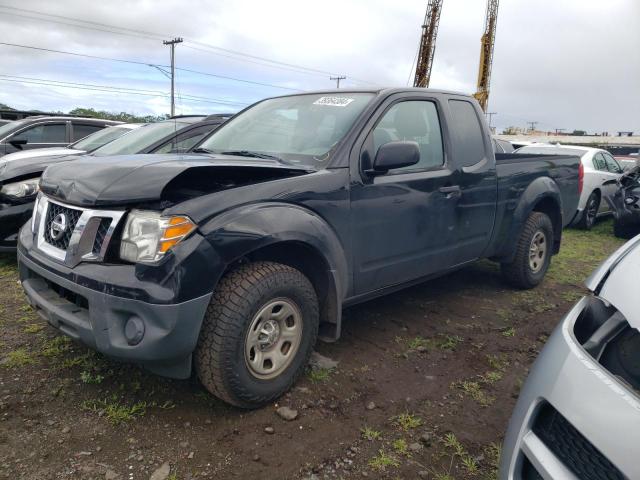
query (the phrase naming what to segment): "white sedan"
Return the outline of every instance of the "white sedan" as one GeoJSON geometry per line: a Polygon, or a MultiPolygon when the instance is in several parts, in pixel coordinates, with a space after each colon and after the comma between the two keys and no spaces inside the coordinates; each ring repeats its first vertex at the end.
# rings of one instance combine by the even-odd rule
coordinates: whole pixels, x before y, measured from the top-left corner
{"type": "Polygon", "coordinates": [[[585,229],[591,229],[597,217],[603,215],[612,214],[609,204],[604,200],[604,195],[613,195],[618,187],[614,181],[604,186],[605,182],[618,179],[623,174],[623,169],[611,154],[605,150],[579,146],[561,145],[536,145],[526,146],[516,150],[516,153],[539,154],[578,155],[581,159],[581,192],[576,216],[573,223],[585,229]]]}

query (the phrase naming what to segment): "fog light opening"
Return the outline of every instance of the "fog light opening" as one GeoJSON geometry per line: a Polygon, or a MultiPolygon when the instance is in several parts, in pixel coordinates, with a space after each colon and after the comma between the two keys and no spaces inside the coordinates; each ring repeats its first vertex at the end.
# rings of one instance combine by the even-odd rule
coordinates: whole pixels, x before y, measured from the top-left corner
{"type": "Polygon", "coordinates": [[[130,345],[137,345],[142,339],[144,335],[145,331],[144,322],[140,318],[136,316],[131,316],[126,322],[124,328],[124,333],[126,341],[130,345]]]}

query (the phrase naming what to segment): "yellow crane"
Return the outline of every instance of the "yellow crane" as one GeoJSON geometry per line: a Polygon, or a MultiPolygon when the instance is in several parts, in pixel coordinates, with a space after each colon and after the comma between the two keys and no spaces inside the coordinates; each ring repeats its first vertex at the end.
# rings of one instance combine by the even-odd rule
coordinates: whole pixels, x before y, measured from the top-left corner
{"type": "Polygon", "coordinates": [[[483,111],[487,112],[488,101],[490,89],[490,81],[497,20],[499,0],[487,0],[487,6],[484,32],[481,38],[481,44],[480,59],[477,86],[477,90],[474,96],[478,101],[483,111]]]}
{"type": "Polygon", "coordinates": [[[429,86],[437,35],[443,0],[429,0],[425,17],[422,27],[422,32],[419,50],[416,65],[414,81],[414,87],[423,87],[425,88],[429,86]]]}

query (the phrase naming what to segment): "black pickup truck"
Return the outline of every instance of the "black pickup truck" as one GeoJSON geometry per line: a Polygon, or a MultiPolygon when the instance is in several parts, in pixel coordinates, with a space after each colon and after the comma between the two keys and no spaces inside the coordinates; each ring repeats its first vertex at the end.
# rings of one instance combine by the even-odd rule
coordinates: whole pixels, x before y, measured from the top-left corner
{"type": "Polygon", "coordinates": [[[470,96],[423,89],[384,89],[311,93],[267,99],[252,105],[225,124],[192,154],[88,158],[49,167],[43,175],[33,218],[20,231],[18,253],[21,281],[31,305],[58,330],[114,358],[138,363],[166,377],[187,378],[193,368],[208,391],[233,405],[249,408],[269,403],[287,390],[303,371],[317,337],[330,341],[340,338],[342,308],[451,271],[483,257],[500,262],[506,279],[521,289],[537,286],[560,247],[562,229],[575,214],[579,192],[579,158],[570,156],[504,154],[496,160],[488,128],[478,104],[470,96]]]}

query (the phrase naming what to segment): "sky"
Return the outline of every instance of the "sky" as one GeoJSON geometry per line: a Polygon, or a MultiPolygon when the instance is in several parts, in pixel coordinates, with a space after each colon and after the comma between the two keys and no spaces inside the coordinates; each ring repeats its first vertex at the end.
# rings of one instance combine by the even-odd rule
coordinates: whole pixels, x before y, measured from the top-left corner
{"type": "MultiPolygon", "coordinates": [[[[184,42],[176,46],[176,67],[203,73],[177,70],[177,114],[232,112],[265,97],[335,87],[329,76],[345,75],[340,88],[360,88],[410,85],[427,0],[273,0],[268,2],[255,0],[115,0],[91,3],[84,0],[0,0],[0,42],[136,62],[118,62],[0,44],[0,102],[16,108],[63,111],[84,107],[146,115],[169,113],[170,81],[163,72],[169,63],[169,49],[161,41],[183,36],[184,42]]],[[[510,126],[526,127],[528,121],[536,121],[538,129],[586,130],[590,132],[640,131],[640,0],[500,0],[489,106],[497,130],[510,126]]],[[[486,0],[444,0],[430,87],[472,93],[477,79],[480,39],[484,26],[486,0]]]]}

